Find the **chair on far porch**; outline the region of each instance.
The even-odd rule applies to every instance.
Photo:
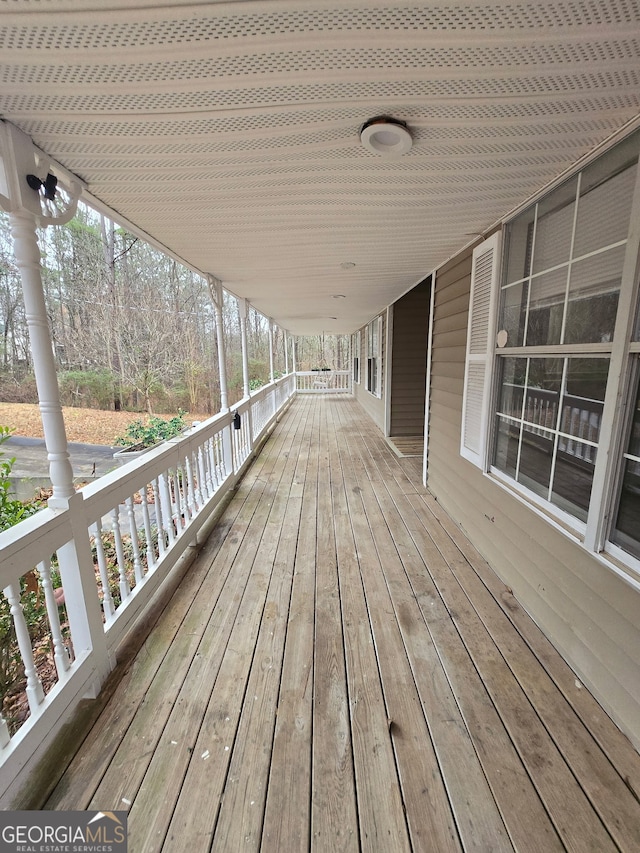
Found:
[[[317,377],[314,377],[313,384],[313,388],[317,390],[326,390],[333,387],[334,383],[334,376],[333,371],[324,371],[319,373]]]

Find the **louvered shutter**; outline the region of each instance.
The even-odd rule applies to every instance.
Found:
[[[498,273],[500,232],[498,231],[474,250],[472,260],[471,284],[463,399],[460,455],[483,469],[485,461],[486,438],[488,431],[488,413],[492,359],[495,334],[495,309],[498,287],[497,277]]]

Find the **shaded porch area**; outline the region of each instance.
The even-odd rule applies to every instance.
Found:
[[[44,808],[129,810],[129,850],[144,851],[406,851],[632,851],[640,849],[640,757],[421,483],[421,459],[397,457],[356,402],[346,397],[297,396],[242,480],[200,555],[156,621],[134,659],[124,662],[107,704]]]

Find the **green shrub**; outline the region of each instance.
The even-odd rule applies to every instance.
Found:
[[[178,435],[186,426],[184,419],[185,410],[179,409],[177,415],[169,419],[163,419],[159,417],[151,417],[146,423],[141,419],[137,419],[127,426],[125,433],[117,437],[113,442],[117,445],[141,449],[151,447],[160,442],[165,441]]]
[[[59,372],[59,381],[62,404],[73,406],[95,408],[108,410],[113,408],[114,402],[114,377],[109,370],[73,370]]]
[[[38,507],[28,503],[24,503],[10,495],[11,481],[10,476],[15,458],[4,459],[4,451],[0,450],[0,531],[5,530],[37,511]],[[10,438],[13,430],[6,426],[0,426],[0,446]]]

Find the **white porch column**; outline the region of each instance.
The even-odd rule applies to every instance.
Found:
[[[249,363],[247,331],[247,321],[249,302],[244,298],[237,298],[240,321],[242,359],[243,381],[243,398],[250,398],[251,392],[250,386]],[[250,402],[245,415],[248,420],[248,435],[252,449],[254,441],[252,404]]]
[[[275,377],[274,376],[274,357],[273,348],[274,344],[273,335],[273,320],[269,319],[268,337],[269,345],[270,374],[270,381],[273,382]]]
[[[36,148],[28,136],[9,123],[0,122],[0,206],[9,213],[16,262],[20,272],[36,381],[53,493],[50,506],[66,506],[67,499],[74,495],[73,476],[59,394],[56,369],[42,284],[40,256],[36,230],[38,226],[65,224],[74,216],[81,189],[79,182]]]
[[[218,365],[220,386],[221,412],[229,412],[226,364],[223,329],[223,294],[222,281],[209,273],[207,280],[215,312],[218,359]],[[232,427],[231,422],[222,434],[224,465],[227,473],[231,473],[235,470],[232,433]]]
[[[52,500],[67,499],[75,493],[72,470],[60,400],[56,369],[41,278],[40,253],[37,238],[35,216],[25,212],[11,212],[10,219],[16,263],[20,271],[25,308],[43,428],[49,463],[50,477],[53,488]]]
[[[297,337],[293,335],[292,346],[292,354],[293,372],[296,373],[297,371],[297,362],[296,351]]]
[[[217,342],[221,405],[221,411],[225,412],[229,410],[228,399],[228,392],[223,327],[223,293],[222,282],[213,275],[208,275],[207,278],[211,297],[214,305],[215,313]]]
[[[240,323],[242,358],[243,381],[243,397],[250,397],[249,359],[248,354],[247,327],[248,301],[242,298],[237,298]]]
[[[94,577],[94,571],[82,495],[75,492],[59,393],[55,363],[42,284],[40,257],[36,227],[67,224],[75,214],[81,186],[75,178],[35,148],[30,138],[12,125],[0,121],[0,194],[0,206],[9,213],[16,263],[20,271],[25,309],[53,492],[47,504],[54,510],[68,510],[73,534],[71,541],[56,550],[75,653],[91,652],[96,676],[91,687],[92,695],[96,694],[111,668]]]
[[[288,352],[289,336],[288,332],[285,330],[283,331],[284,339],[285,366],[285,374],[289,375],[289,354]]]

